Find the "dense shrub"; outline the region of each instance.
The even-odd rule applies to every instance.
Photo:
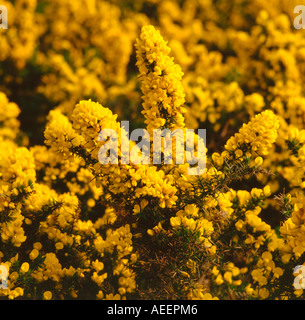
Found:
[[[0,297],[6,299],[304,299],[303,289],[294,288],[295,266],[305,263],[305,93],[305,31],[293,28],[293,9],[297,1],[251,1],[147,0],[143,1],[89,0],[17,0],[2,2],[8,8],[8,29],[0,29],[0,264],[8,269],[7,288],[0,289]],[[165,164],[164,157],[160,164],[126,164],[119,153],[118,164],[102,164],[99,160],[99,150],[106,142],[98,137],[102,129],[112,129],[121,137],[121,122],[129,119],[131,128],[146,128],[151,135],[154,129],[207,129],[207,169],[202,175],[188,175],[189,164]],[[129,149],[135,142],[128,141]],[[2,273],[2,284],[7,280]]]

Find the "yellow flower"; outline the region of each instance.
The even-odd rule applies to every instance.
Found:
[[[220,167],[222,166],[223,162],[223,158],[220,154],[215,152],[215,153],[212,154],[212,159],[217,166]]]
[[[265,105],[263,96],[257,93],[253,93],[245,97],[245,105],[246,107],[249,111],[251,115],[254,115],[254,113],[259,112],[263,109],[264,105]]]
[[[223,284],[224,280],[223,282],[223,278],[221,274],[218,274],[218,275],[215,280],[215,282],[218,286],[219,285]]]
[[[45,301],[46,300],[51,300],[52,298],[52,292],[50,291],[45,291],[43,295]]]
[[[112,294],[107,294],[106,296],[106,300],[121,300],[121,296],[119,294],[115,294],[115,295],[111,293]]]
[[[87,203],[88,207],[92,208],[93,207],[95,206],[95,200],[91,198],[89,199],[88,199]]]
[[[104,298],[104,294],[102,290],[99,290],[98,294],[96,295],[97,299],[103,299]]]
[[[269,185],[268,185],[264,187],[263,190],[264,195],[267,197],[271,195],[271,189]]]
[[[241,220],[238,220],[235,224],[236,229],[239,231],[243,228],[244,224],[243,220],[239,219]]]
[[[137,39],[136,46],[137,65],[139,69],[142,81],[142,89],[144,101],[143,104],[143,114],[145,115],[148,133],[152,133],[152,130],[164,127],[169,129],[184,128],[184,116],[185,110],[182,106],[184,102],[184,92],[181,81],[183,74],[179,65],[174,64],[173,59],[169,57],[170,50],[160,33],[153,25],[143,26],[141,32],[140,39]]]
[[[272,270],[275,278],[280,278],[283,274],[284,272],[282,268],[278,267],[277,267]]]
[[[281,258],[282,262],[285,264],[287,264],[289,261],[292,255],[290,254],[284,254]]]
[[[261,157],[256,157],[255,160],[255,166],[257,166],[257,167],[262,165],[263,163],[263,158]]]
[[[232,282],[232,273],[228,271],[227,270],[224,274],[224,276],[223,276],[227,283],[228,282],[230,285]]]
[[[151,236],[155,235],[155,233],[152,229],[148,229],[147,232],[147,234]]]
[[[267,299],[269,295],[269,293],[268,289],[264,288],[260,288],[258,291],[259,297],[262,299]]]
[[[216,276],[218,276],[219,272],[218,268],[215,266],[214,266],[212,270],[212,274]]]
[[[33,249],[30,253],[29,256],[31,260],[35,260],[38,256],[39,255],[39,251],[37,249]]]
[[[181,224],[181,218],[179,217],[173,217],[171,218],[170,219],[170,223],[173,228],[176,228],[180,226]]]
[[[139,205],[137,204],[134,206],[133,213],[136,214],[140,213],[141,209]]]
[[[21,271],[19,272],[24,273],[28,272],[29,268],[29,263],[25,262],[21,265],[20,270]]]
[[[251,284],[249,284],[245,287],[245,291],[250,297],[252,295],[254,290],[253,289],[251,286]]]
[[[263,251],[262,258],[266,263],[267,263],[272,260],[272,254],[270,252],[266,251],[264,253]]]
[[[104,264],[97,259],[93,262],[92,263],[92,267],[98,272],[104,269]]]
[[[248,124],[244,124],[238,133],[237,133],[226,142],[225,148],[227,151],[232,152],[238,149],[242,146],[247,146],[247,147],[251,153],[256,153],[260,155],[267,155],[271,146],[275,141],[277,137],[277,131],[279,127],[279,121],[276,115],[270,110],[267,110],[253,117]],[[260,163],[262,159],[258,158],[257,162]]]
[[[233,285],[240,286],[242,284],[242,280],[238,279],[240,280],[237,280],[233,281]]]

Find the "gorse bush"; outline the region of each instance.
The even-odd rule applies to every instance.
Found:
[[[305,32],[293,28],[293,9],[297,1],[244,1],[150,0],[141,1],[63,0],[17,0],[3,2],[8,12],[8,29],[0,29],[0,248],[1,280],[0,298],[6,299],[305,299],[300,276],[295,283],[297,273],[294,268],[305,263]],[[119,151],[117,164],[99,162],[99,149],[110,142],[100,139],[99,134],[103,129],[113,129],[121,139],[123,120],[129,120],[131,128],[145,128],[152,137],[153,129],[206,129],[206,171],[199,175],[188,175],[189,164],[164,164],[165,151],[163,147],[161,164],[125,163]],[[135,141],[128,141],[129,150],[135,146]]]

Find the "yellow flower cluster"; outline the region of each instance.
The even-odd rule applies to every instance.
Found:
[[[209,220],[203,219],[194,220],[191,216],[198,217],[198,208],[193,205],[187,205],[183,211],[181,210],[176,213],[176,217],[172,217],[170,220],[171,226],[175,229],[181,227],[191,231],[197,233],[198,241],[202,242],[205,246],[209,247],[212,245],[209,241],[209,237],[213,231],[213,224]]]
[[[41,45],[46,47],[47,51],[40,51],[37,56],[37,61],[44,72],[38,91],[56,103],[58,108],[70,113],[77,102],[83,98],[94,97],[103,103],[108,96],[114,103],[121,87],[125,85],[127,78],[127,71],[129,60],[137,33],[140,27],[147,22],[147,17],[132,11],[127,17],[124,9],[108,1],[94,1],[80,0],[76,2],[71,0],[57,0],[50,3],[43,3],[43,14],[38,16],[44,35]],[[110,95],[110,92],[118,92]]]
[[[1,125],[0,134],[2,139],[5,139],[12,140],[16,139],[19,129],[20,124],[17,118],[20,112],[20,110],[16,104],[12,102],[9,102],[7,96],[2,92],[1,91],[0,98],[0,121]]]
[[[151,25],[142,28],[140,39],[137,39],[136,47],[137,51],[137,65],[142,78],[143,108],[143,113],[146,119],[147,129],[150,134],[153,129],[163,128],[172,129],[184,127],[184,119],[183,115],[185,111],[183,107],[184,99],[184,93],[181,80],[183,74],[179,65],[173,63],[173,58],[169,57],[170,49],[158,31]]]
[[[10,299],[256,299],[304,299],[304,290],[294,287],[294,267],[305,264],[305,94],[305,41],[304,32],[293,28],[293,9],[299,0],[288,1],[274,0],[267,2],[255,0],[246,3],[239,1],[156,0],[132,1],[86,0],[17,0],[1,2],[8,10],[8,29],[0,29],[0,264],[7,269],[7,275],[0,274],[0,297]],[[144,128],[149,132],[152,151],[153,129],[207,129],[206,170],[199,175],[188,175],[191,164],[165,164],[164,144],[161,164],[150,164],[126,162],[124,154],[130,155],[136,142],[127,137],[123,152],[121,120],[130,120],[130,129]],[[112,154],[110,146],[116,147],[116,142],[99,134],[105,129],[112,129],[117,135],[118,154]],[[101,148],[108,146],[109,163],[100,162]],[[194,156],[198,155],[198,138],[196,134]],[[177,146],[173,140],[173,154]]]
[[[279,127],[279,122],[277,118],[272,111],[268,110],[256,115],[248,124],[244,124],[237,134],[236,134],[227,141],[225,148],[229,153],[235,153],[235,157],[237,158],[241,157],[244,153],[248,156],[247,151],[251,154],[256,154],[259,156],[266,156],[269,152],[269,150],[277,138],[277,131]]]
[[[3,1],[1,5],[3,5],[7,8],[9,29],[0,29],[1,39],[0,41],[2,50],[0,56],[0,61],[3,61],[11,59],[15,67],[19,69],[24,68],[27,60],[32,57],[37,43],[37,39],[41,30],[37,26],[37,19],[35,12],[37,5],[37,0],[18,0],[13,4],[9,1]],[[13,80],[7,73],[6,78],[7,83]]]

